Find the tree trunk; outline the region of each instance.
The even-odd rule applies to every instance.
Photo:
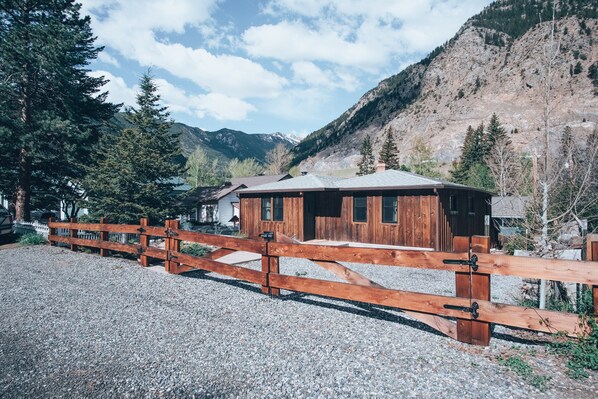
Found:
[[[30,221],[31,178],[32,161],[26,149],[22,148],[19,155],[19,172],[18,183],[16,191],[15,214],[15,220]]]
[[[16,191],[15,214],[15,219],[30,222],[30,216],[31,184],[32,164],[32,160],[28,149],[23,146],[20,151],[18,165],[18,181]],[[25,130],[30,129],[31,121],[31,100],[33,80],[32,77],[34,74],[32,66],[27,59],[23,67],[25,73],[21,80],[21,91],[19,100],[20,108],[20,120]],[[27,0],[23,6],[23,25],[26,27],[23,32],[23,42],[29,45],[31,41],[29,34],[29,27],[30,23],[29,14],[31,6]]]

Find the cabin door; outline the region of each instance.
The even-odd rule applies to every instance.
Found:
[[[306,241],[315,239],[315,197],[314,193],[304,193],[304,234],[303,241]]]

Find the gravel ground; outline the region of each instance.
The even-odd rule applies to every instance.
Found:
[[[134,261],[73,252],[60,248],[44,246],[1,250],[0,260],[0,397],[215,397],[286,398],[373,397],[472,398],[568,397],[595,398],[598,387],[598,374],[578,383],[564,375],[563,360],[546,353],[537,335],[496,327],[490,348],[468,346],[436,333],[398,311],[383,308],[286,292],[281,300],[262,295],[256,286],[201,272],[177,276],[145,270]],[[450,295],[455,282],[451,273],[358,265],[354,268],[387,287]],[[538,376],[551,376],[543,393],[496,359],[512,354],[525,358]],[[327,272],[298,259],[281,259],[282,273],[336,279]],[[494,278],[492,298],[497,301],[512,302],[521,282],[512,278]]]

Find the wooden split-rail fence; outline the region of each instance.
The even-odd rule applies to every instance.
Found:
[[[279,296],[281,289],[401,309],[411,316],[458,341],[480,345],[488,345],[491,337],[491,323],[548,333],[563,332],[570,336],[579,336],[589,333],[590,327],[587,321],[574,314],[491,302],[491,275],[501,275],[579,283],[586,285],[593,292],[594,310],[598,315],[598,262],[518,257],[490,253],[490,239],[484,236],[455,237],[454,253],[408,250],[317,245],[298,243],[283,235],[265,234],[264,241],[200,233],[182,230],[177,220],[167,220],[164,227],[148,226],[148,219],[141,219],[139,225],[108,224],[103,218],[99,223],[77,223],[75,218],[69,222],[49,222],[49,240],[52,245],[59,243],[68,244],[73,251],[80,247],[98,248],[101,256],[107,256],[111,250],[137,255],[142,266],[149,266],[150,259],[163,260],[166,272],[177,274],[199,269],[224,275],[260,285],[264,294]],[[338,262],[373,264],[384,266],[455,271],[456,297],[388,289]],[[305,258],[332,272],[347,282],[338,282],[279,274],[279,257]],[[219,262],[217,259],[236,251],[245,251],[261,254],[261,271]],[[202,257],[195,257],[181,252],[182,241],[204,244],[218,248]],[[125,233],[139,235],[138,243],[113,242],[108,239],[111,233]],[[598,261],[598,235],[588,237],[587,259]],[[165,249],[150,246],[151,237],[165,239]],[[80,231],[98,232],[97,239],[79,238]]]

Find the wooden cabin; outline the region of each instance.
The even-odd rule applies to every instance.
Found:
[[[345,179],[326,176],[306,175],[274,183],[257,186],[239,191],[241,232],[250,237],[256,237],[264,231],[276,231],[301,241],[322,240],[358,242],[433,249],[441,251],[452,251],[453,236],[483,235],[485,231],[485,221],[489,221],[491,194],[481,190],[401,171],[389,170],[369,175]]]

